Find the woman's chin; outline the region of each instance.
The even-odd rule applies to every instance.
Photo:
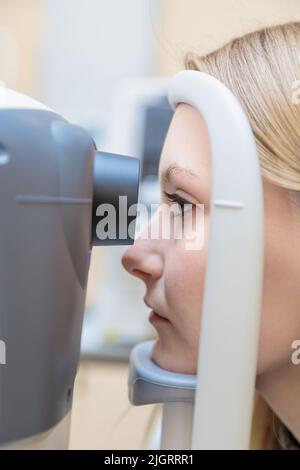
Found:
[[[161,368],[172,372],[184,374],[196,374],[196,367],[193,361],[189,358],[185,354],[180,347],[174,349],[174,344],[170,345],[166,344],[159,338],[155,342],[152,351],[152,360]]]

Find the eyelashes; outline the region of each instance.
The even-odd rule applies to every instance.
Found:
[[[175,193],[171,194],[166,192],[167,191],[163,191],[163,195],[169,202],[176,203],[178,204],[182,213],[186,212],[192,209],[192,208],[196,205],[184,199],[177,194]]]

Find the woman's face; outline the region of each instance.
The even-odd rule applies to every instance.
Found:
[[[135,243],[127,249],[122,258],[123,265],[129,273],[139,278],[145,283],[146,289],[145,302],[156,314],[151,314],[150,319],[158,334],[152,354],[153,360],[162,368],[181,373],[196,373],[197,365],[206,260],[209,234],[211,177],[210,144],[206,125],[198,111],[186,104],[180,104],[177,108],[170,126],[161,155],[159,173],[161,188],[161,205]],[[258,373],[266,372],[289,361],[292,353],[291,345],[294,340],[300,338],[300,291],[299,287],[300,265],[296,248],[300,237],[300,230],[295,220],[288,193],[264,181],[265,213],[265,262],[262,315],[258,369]],[[180,198],[180,203],[193,204],[192,210],[184,213],[186,229],[181,240],[174,237],[167,239],[162,234],[160,225],[168,206]],[[203,247],[195,249],[187,249],[187,240],[194,223],[195,217],[199,209],[197,204],[203,205],[204,234]],[[159,237],[151,237],[150,233],[160,233]]]

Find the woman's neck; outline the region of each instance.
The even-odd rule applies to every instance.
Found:
[[[256,383],[256,387],[258,391],[279,418],[300,443],[300,365],[294,365],[291,361],[290,363],[274,371],[257,376]]]

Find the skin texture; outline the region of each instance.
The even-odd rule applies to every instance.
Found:
[[[164,239],[143,239],[142,235],[125,252],[122,259],[123,266],[131,274],[138,277],[145,283],[146,293],[144,299],[147,305],[169,321],[155,321],[153,324],[159,334],[152,353],[153,360],[161,367],[172,371],[184,373],[196,373],[204,284],[205,268],[209,235],[211,172],[210,149],[209,137],[205,123],[200,113],[187,104],[180,104],[177,108],[170,126],[161,155],[159,171],[162,192],[177,193],[189,203],[196,204],[204,204],[204,244],[200,250],[190,251],[186,249],[186,240]],[[291,363],[292,342],[300,337],[300,290],[299,286],[300,272],[299,252],[300,234],[299,216],[288,192],[264,180],[265,228],[265,255],[262,313],[259,352],[257,368],[257,387],[274,408],[279,410],[280,416],[295,434],[300,437],[300,424],[296,425],[291,415],[292,404],[288,405],[288,384],[293,383],[292,389],[295,396],[291,402],[300,396],[299,367]],[[165,210],[165,204],[172,204],[163,194],[160,207],[144,230],[149,234],[151,227],[159,224],[160,216]],[[197,209],[195,206],[186,216],[191,218]],[[281,391],[276,394],[275,378]],[[282,387],[281,377],[287,387]],[[300,409],[298,402],[293,405]],[[166,172],[170,166],[174,169]],[[170,175],[167,181],[166,173]]]

